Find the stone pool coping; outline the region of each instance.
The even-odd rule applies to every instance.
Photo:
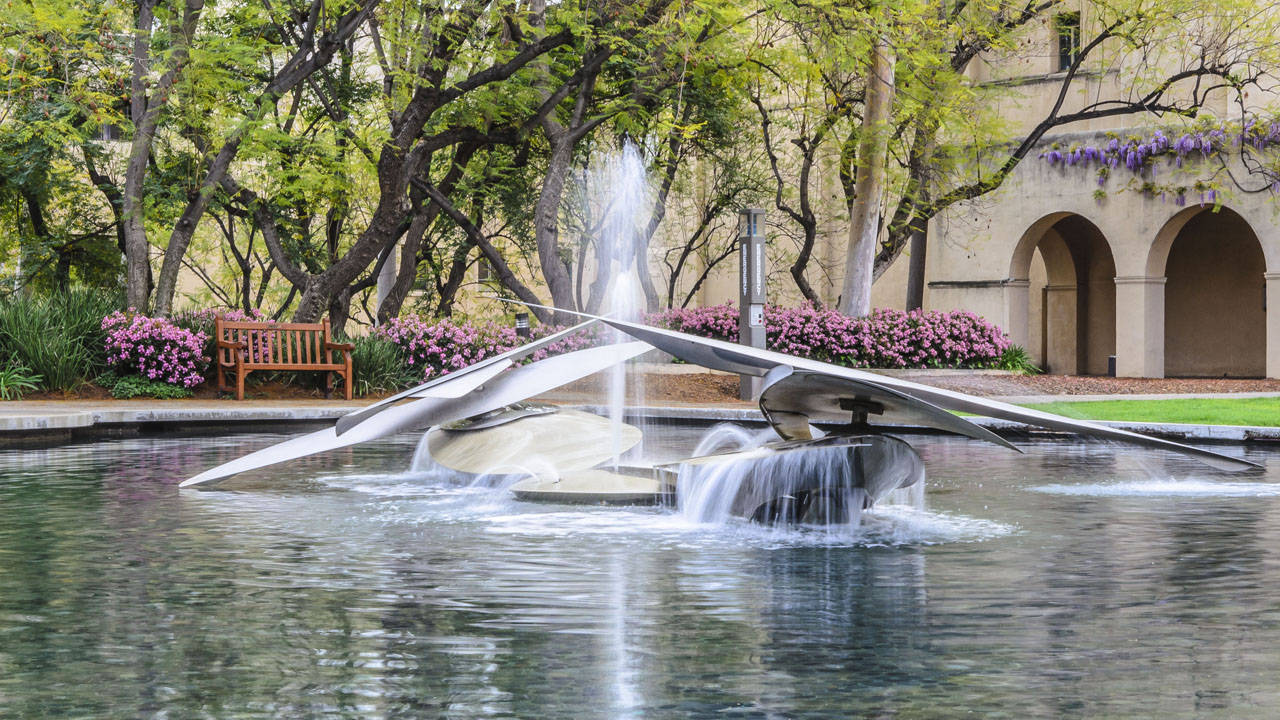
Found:
[[[218,427],[238,431],[261,431],[318,427],[366,404],[361,402],[259,400],[255,401],[21,401],[0,405],[0,445],[11,447],[32,444],[54,444],[87,438],[187,432],[205,434]],[[1280,427],[1233,426],[1140,422],[1095,421],[1105,425],[1181,441],[1223,443],[1280,442]],[[628,409],[629,414],[672,421],[697,423],[728,422],[764,424],[758,410],[751,404],[740,403],[705,406],[654,406]],[[977,423],[1005,436],[1062,436],[1067,434],[1030,429],[1019,423],[987,418],[972,418]],[[590,404],[566,405],[607,415],[608,407]],[[910,432],[933,432],[924,428],[903,428]],[[1085,397],[1073,397],[1069,399],[1084,401]]]

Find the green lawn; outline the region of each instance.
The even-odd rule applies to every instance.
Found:
[[[1060,402],[1026,405],[1028,407],[1080,419],[1225,425],[1280,426],[1280,397],[1265,398],[1140,400],[1119,400],[1076,402]]]

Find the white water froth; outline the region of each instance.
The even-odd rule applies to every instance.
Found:
[[[1280,483],[1221,482],[1195,479],[1154,479],[1150,480],[1084,484],[1055,484],[1031,487],[1026,489],[1035,492],[1058,495],[1100,497],[1273,497],[1280,496]]]
[[[727,515],[727,502],[734,479],[680,488],[678,508],[574,506],[524,502],[514,499],[507,488],[522,477],[554,475],[554,468],[529,466],[494,468],[488,476],[469,476],[438,465],[429,457],[425,435],[415,452],[411,471],[405,473],[336,476],[322,479],[328,486],[369,496],[377,519],[390,525],[477,524],[484,532],[511,537],[606,539],[611,542],[665,543],[683,547],[734,545],[762,549],[797,547],[876,547],[986,541],[1016,531],[1013,525],[925,510],[924,482],[892,493],[873,508],[862,512],[857,523],[823,526],[765,526]],[[773,432],[724,423],[705,431],[692,455],[753,449],[776,438]]]

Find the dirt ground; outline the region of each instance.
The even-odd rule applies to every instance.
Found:
[[[942,373],[934,375],[911,375],[910,380],[970,394],[989,397],[997,396],[1127,394],[1280,392],[1280,380],[1249,379],[1195,378],[1160,379],[1049,375],[1029,376],[1005,375],[957,375]],[[738,403],[738,377],[726,375],[698,373],[681,375],[645,374],[645,403],[657,405]],[[601,402],[606,393],[607,379],[592,376],[546,397],[557,401]]]
[[[738,402],[739,380],[738,376],[706,373],[674,374],[643,373],[644,402],[649,405],[718,404]],[[594,375],[541,397],[549,401],[592,403],[603,402],[608,393],[609,377],[604,375]]]
[[[245,399],[275,399],[290,400],[325,399],[320,374],[316,372],[314,382],[305,380],[300,384],[285,384],[276,380],[257,384],[251,381],[246,384]],[[45,391],[25,394],[22,399],[35,401],[48,400],[112,400],[111,394],[104,387],[88,382],[73,392]],[[216,400],[220,398],[234,399],[234,389],[229,393],[219,393],[214,383],[206,383],[193,389],[193,400]],[[339,384],[329,399],[343,400],[341,384]],[[372,395],[362,398],[371,400],[378,399],[384,395]]]
[[[1005,375],[911,375],[912,381],[981,396],[991,396],[1200,393],[1280,392],[1280,380],[1270,379],[1181,378],[1171,379],[1120,378],[1052,375],[1027,376]],[[708,373],[669,374],[665,373],[644,373],[644,403],[652,405],[696,405],[738,403],[738,376]],[[276,381],[247,384],[245,398],[257,400],[323,400],[321,379],[318,373],[313,381],[304,379],[303,384],[286,384]],[[596,375],[574,383],[540,398],[552,402],[603,403],[607,396],[608,376]],[[99,386],[88,384],[73,393],[43,392],[24,395],[25,400],[111,400],[109,393]],[[234,397],[219,393],[211,383],[195,388],[193,399],[206,401]],[[355,400],[376,400],[385,395],[370,395]],[[329,399],[341,400],[340,390]]]

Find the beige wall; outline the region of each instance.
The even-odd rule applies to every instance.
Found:
[[[1084,370],[1103,373],[1112,346],[1122,375],[1160,376],[1174,374],[1280,375],[1280,314],[1261,311],[1265,270],[1280,272],[1280,237],[1275,200],[1266,194],[1236,193],[1218,214],[1209,207],[1179,207],[1170,199],[1149,196],[1129,184],[1121,170],[1108,184],[1105,197],[1095,197],[1096,177],[1094,169],[1053,167],[1034,156],[1022,163],[1001,189],[979,200],[951,207],[932,224],[927,268],[929,308],[969,308],[998,323],[1039,360],[1062,368],[1068,351],[1043,346],[1044,339],[1054,337],[1053,318],[1069,319],[1069,291],[1060,299],[1047,299],[1042,288],[1076,281],[1055,279],[1055,268],[1062,265],[1042,242],[1055,235],[1071,250],[1077,271],[1081,255],[1096,257],[1107,247],[1112,255],[1114,271],[1104,262],[1087,262],[1081,272],[1086,299],[1076,312],[1084,321]],[[1097,229],[1097,235],[1071,242],[1073,222],[1078,229],[1085,222]],[[1106,137],[1076,135],[1056,138],[1061,143],[1104,142]],[[1188,165],[1188,185],[1198,172],[1214,172]],[[1240,178],[1246,175],[1244,167],[1230,167]],[[1267,355],[1267,337],[1272,339],[1271,357]]]

